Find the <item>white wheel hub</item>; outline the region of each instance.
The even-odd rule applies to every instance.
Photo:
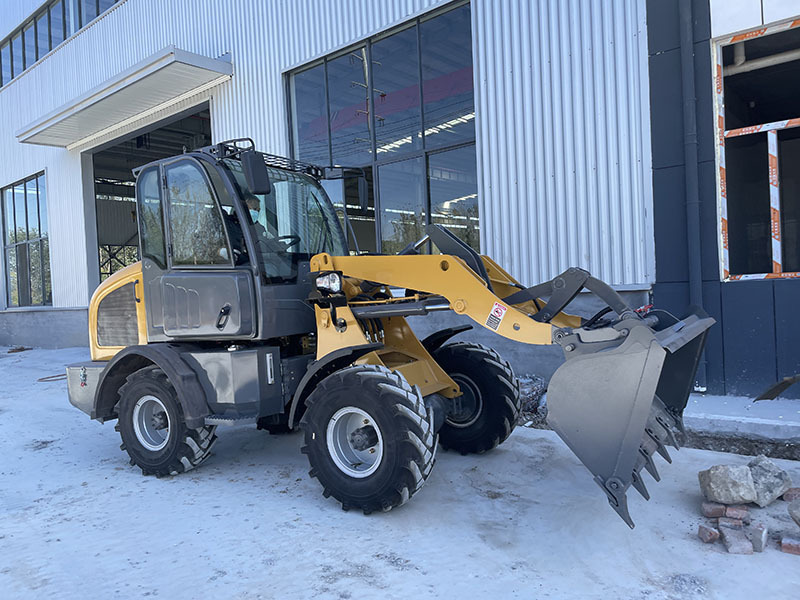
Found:
[[[380,429],[371,415],[359,408],[349,406],[340,409],[332,416],[327,425],[326,440],[329,455],[339,469],[347,475],[356,478],[366,478],[377,470],[381,463],[384,451],[384,444]]]
[[[134,406],[132,418],[134,431],[138,441],[149,451],[159,451],[167,445],[171,425],[168,411],[160,399],[152,395],[145,395],[138,400]]]

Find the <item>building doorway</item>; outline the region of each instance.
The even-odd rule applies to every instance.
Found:
[[[101,282],[117,271],[139,260],[138,230],[137,226],[133,169],[153,161],[211,144],[211,124],[209,108],[207,104],[196,109],[190,114],[179,115],[170,121],[162,122],[145,131],[118,142],[93,154],[94,185],[97,231],[99,273]]]

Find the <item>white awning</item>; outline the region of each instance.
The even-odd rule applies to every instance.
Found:
[[[196,93],[213,86],[231,77],[233,72],[232,64],[228,60],[211,58],[188,52],[169,45],[161,51],[151,56],[85,94],[71,101],[20,130],[16,135],[19,142],[61,147],[69,147],[172,101]]]

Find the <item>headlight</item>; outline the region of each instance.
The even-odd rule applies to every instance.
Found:
[[[315,283],[318,290],[326,291],[332,293],[338,293],[342,291],[342,278],[340,274],[335,272],[331,272],[317,277]]]

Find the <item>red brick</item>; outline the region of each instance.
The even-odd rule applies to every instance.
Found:
[[[725,506],[725,516],[731,519],[737,519],[744,522],[750,514],[750,511],[745,508],[738,506]]]
[[[701,524],[698,529],[698,537],[705,543],[712,543],[718,540],[721,534],[715,529]]]
[[[719,527],[730,529],[740,530],[743,528],[743,524],[742,520],[725,517],[720,517],[718,520]]]
[[[741,506],[726,506],[724,516],[733,519],[740,520],[744,522],[749,522],[749,511],[747,507]]]
[[[715,518],[725,516],[726,506],[722,504],[711,502],[702,502],[701,508],[703,516],[711,518]]]
[[[800,499],[800,487],[793,487],[788,490],[784,493],[782,497],[784,501],[791,502],[795,500]]]
[[[800,539],[795,538],[783,537],[781,543],[781,550],[784,552],[793,554],[800,555]]]

